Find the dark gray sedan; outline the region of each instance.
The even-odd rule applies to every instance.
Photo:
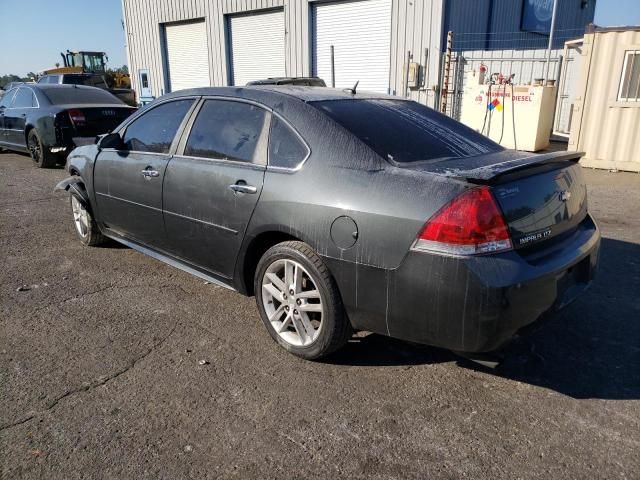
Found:
[[[576,153],[533,154],[506,150],[474,131],[418,103],[394,97],[316,88],[266,86],[188,90],[168,95],[141,110],[96,144],[75,149],[67,161],[70,177],[56,188],[69,191],[75,227],[82,243],[96,246],[108,237],[190,273],[246,295],[255,295],[262,320],[273,339],[292,353],[312,360],[342,347],[354,330],[364,330],[467,353],[493,351],[543,316],[567,304],[590,285],[597,263],[600,234],[587,209],[586,189]]]

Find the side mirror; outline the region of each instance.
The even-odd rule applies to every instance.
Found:
[[[110,133],[100,137],[97,143],[98,147],[100,150],[109,148],[118,150],[122,149],[124,145],[121,136],[117,133]]]

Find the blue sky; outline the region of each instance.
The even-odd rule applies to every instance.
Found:
[[[11,73],[23,75],[30,71],[37,71],[53,66],[60,61],[59,52],[69,49],[106,51],[110,59],[109,66],[116,67],[126,64],[125,39],[121,21],[122,17],[121,0],[0,0],[0,75]],[[623,25],[640,25],[640,0],[597,0],[595,23],[602,26]]]
[[[61,62],[59,53],[68,50],[82,50],[105,51],[109,57],[109,66],[118,67],[126,64],[125,39],[121,21],[122,17],[121,0],[0,0],[0,75],[11,73],[23,75],[30,71],[37,72]]]

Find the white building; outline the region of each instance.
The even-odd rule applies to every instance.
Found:
[[[358,80],[360,89],[407,96],[432,106],[437,102],[442,75],[443,52],[449,29],[459,36],[459,50],[492,50],[509,48],[511,52],[544,47],[550,21],[550,0],[352,0],[334,1],[312,0],[122,0],[130,71],[134,88],[141,97],[156,97],[174,90],[199,86],[244,85],[247,81],[277,76],[319,76],[331,85],[331,46],[334,52],[335,87],[351,87]],[[585,25],[593,20],[595,0],[559,0],[557,30],[566,32],[573,28],[581,37]],[[415,81],[406,83],[404,73],[409,62],[419,71]],[[558,49],[566,39],[558,35]]]

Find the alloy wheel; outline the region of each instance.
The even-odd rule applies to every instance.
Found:
[[[35,135],[29,135],[28,142],[28,148],[32,158],[35,162],[39,163],[42,157],[42,153],[40,143]]]
[[[87,236],[89,229],[89,218],[87,210],[75,196],[72,196],[71,202],[74,221],[75,226],[77,231],[82,238],[84,238]]]
[[[317,287],[317,283],[305,268],[299,262],[289,259],[279,259],[272,263],[265,272],[262,281],[262,296],[263,306],[270,323],[279,336],[286,342],[294,346],[308,346],[318,338],[321,329],[324,312],[321,294]]]

